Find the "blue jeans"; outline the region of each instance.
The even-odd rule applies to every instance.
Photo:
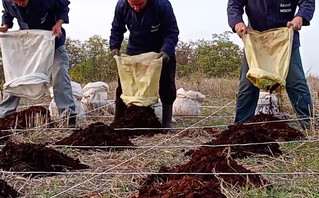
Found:
[[[72,115],[76,115],[75,109],[75,105],[72,92],[71,81],[68,73],[69,63],[69,57],[64,45],[63,45],[55,50],[54,61],[52,69],[53,89],[54,95],[54,99],[58,108],[61,113],[66,112]],[[8,115],[14,112],[19,104],[20,98],[4,92],[4,96],[3,100],[0,105],[0,118],[3,118]]]
[[[286,90],[289,97],[291,103],[295,111],[300,118],[309,118],[312,107],[312,102],[310,92],[307,84],[305,75],[303,69],[300,55],[299,48],[294,48],[292,51],[288,74],[286,80]],[[254,116],[259,96],[259,88],[253,85],[246,77],[249,68],[247,63],[246,56],[243,59],[240,76],[240,82],[237,101],[235,123],[237,123],[245,121],[253,116]]]

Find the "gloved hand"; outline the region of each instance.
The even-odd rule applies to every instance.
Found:
[[[162,51],[158,54],[157,59],[162,57],[163,59],[163,63],[165,63],[169,62],[170,58],[166,52],[164,51]]]
[[[120,52],[119,49],[115,48],[111,50],[111,55],[114,56],[115,55],[120,56]]]

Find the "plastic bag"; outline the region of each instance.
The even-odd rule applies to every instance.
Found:
[[[11,31],[4,33],[0,33],[0,41],[2,54],[4,73],[6,82],[3,87],[4,91],[18,97],[23,97],[31,99],[38,99],[47,91],[52,70],[55,48],[55,37],[53,36],[51,31],[41,30],[21,30],[19,31]]]
[[[286,78],[288,73],[291,55],[293,38],[293,29],[285,27],[281,28],[272,29],[262,32],[254,30],[248,30],[247,34],[244,34],[243,38],[245,49],[245,53],[247,61],[249,68],[249,70],[246,76],[253,84],[261,89],[268,91],[269,90],[276,89],[277,92],[285,88],[286,82]]]
[[[150,52],[142,54],[133,56],[123,55],[113,57],[116,59],[118,71],[120,78],[123,93],[121,97],[126,105],[132,104],[139,106],[149,106],[156,103],[159,97],[159,83],[162,66],[162,58],[156,59],[158,54],[154,52]]]

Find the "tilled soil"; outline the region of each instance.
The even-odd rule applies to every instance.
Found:
[[[13,197],[11,198],[15,197],[19,197],[20,195],[19,193],[10,186],[3,180],[0,180],[0,198],[8,198]]]
[[[63,139],[55,143],[57,145],[63,145],[84,146],[134,146],[127,136],[124,135],[122,131],[114,131],[113,129],[106,125],[100,122],[96,123],[94,123],[89,125],[87,128],[74,131],[70,136]],[[117,149],[115,148],[112,150],[118,150],[122,148]]]
[[[164,133],[167,131],[161,130],[155,130],[157,128],[162,128],[162,124],[159,121],[155,114],[155,110],[150,107],[144,107],[134,106],[135,105],[128,107],[125,112],[123,117],[122,117],[118,120],[114,121],[110,126],[113,128],[154,128],[154,130],[124,130],[124,134],[130,137],[137,136],[145,135],[149,136],[160,133]]]
[[[7,171],[24,172],[32,171],[55,172],[64,172],[72,170],[81,169],[86,169],[90,167],[82,163],[77,159],[75,160],[70,157],[51,148],[48,148],[43,145],[39,144],[39,145],[27,143],[16,143],[10,142],[0,151],[0,168]],[[38,175],[40,176],[51,175],[53,174],[24,174],[25,176],[29,176],[33,177]]]

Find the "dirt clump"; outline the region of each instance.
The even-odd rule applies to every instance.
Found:
[[[13,113],[7,116],[1,120],[0,125],[0,130],[13,129],[11,128],[23,129],[30,128],[41,125],[42,124],[49,123],[50,121],[50,115],[49,110],[44,107],[40,106],[31,106],[31,107],[25,110],[18,112]]]
[[[161,128],[163,127],[156,116],[155,113],[154,109],[150,107],[141,107],[133,105],[129,107],[128,107],[124,113],[124,116],[117,120],[113,122],[110,126],[113,128],[154,128],[154,130],[127,130],[123,130],[124,134],[130,137],[137,136],[145,135],[149,136],[160,133],[164,133],[167,131],[163,130],[155,130],[157,128]]]
[[[179,191],[180,192],[184,192],[185,185],[178,185],[180,180],[181,182],[188,173],[207,173],[207,174],[196,176],[207,182],[209,182],[211,187],[215,187],[213,191],[211,190],[204,194],[198,197],[214,197],[210,193],[220,190],[220,179],[224,181],[237,187],[261,187],[267,184],[268,182],[262,178],[262,176],[258,174],[250,174],[254,172],[247,169],[240,165],[234,160],[229,156],[229,148],[212,148],[202,147],[194,152],[189,162],[185,164],[171,169],[163,167],[159,170],[159,173],[186,173],[184,174],[166,174],[152,175],[144,180],[140,189],[140,195],[146,195],[151,194],[157,191],[161,191],[163,187],[170,184],[176,186],[175,190],[177,195]],[[155,185],[156,181],[161,181],[165,183],[160,185]],[[153,196],[156,197],[167,197],[165,196]],[[194,188],[192,192],[197,192]],[[187,185],[192,185],[192,182]],[[180,186],[180,188],[176,187]]]
[[[104,124],[105,123],[97,122],[99,123],[94,123],[89,125],[87,128],[83,129],[75,130],[70,136],[63,139],[55,143],[57,145],[63,145],[84,146],[134,146],[134,144],[130,141],[128,137],[124,135],[122,131],[115,131],[110,127]],[[120,148],[116,149],[116,148],[113,149],[118,150],[122,148]]]
[[[231,150],[230,155],[234,158],[242,158],[256,154],[266,154],[272,156],[278,156],[282,154],[280,147],[277,141],[287,141],[304,139],[305,137],[301,132],[291,127],[284,122],[270,115],[260,114],[253,117],[246,122],[232,125],[229,126],[227,130],[222,131],[217,137],[217,139],[211,142],[207,143],[207,145],[223,145],[244,144],[248,145],[231,146]],[[259,144],[261,143],[268,143],[266,144]],[[270,121],[276,121],[274,122],[268,122]],[[254,145],[252,144],[257,143]]]
[[[86,169],[90,167],[82,163],[77,159],[75,160],[72,158],[51,148],[48,148],[43,145],[39,144],[23,143],[16,143],[10,142],[0,151],[0,168],[7,171],[22,172],[42,171],[43,172],[65,172],[71,170],[82,169]],[[36,174],[25,174],[24,175],[33,177],[38,175],[43,176],[53,174]]]
[[[272,139],[279,141],[291,141],[305,139],[305,135],[302,132],[291,127],[283,120],[281,120],[271,115],[261,114],[254,116],[250,119],[244,123],[240,124],[242,125],[246,125],[246,127],[250,127],[254,125],[260,125],[264,127],[269,130],[269,137]],[[256,123],[258,124],[253,124]]]
[[[195,176],[184,176],[177,180],[173,180],[166,182],[168,183],[160,184],[159,183],[142,187],[139,191],[138,195],[132,196],[132,198],[190,198],[226,198],[226,196],[221,192],[219,183],[207,181],[203,180],[201,177]]]
[[[19,197],[20,195],[19,193],[10,186],[3,180],[0,180],[0,197],[2,198]]]
[[[10,137],[12,134],[12,132],[8,131],[0,131],[0,144],[3,144],[10,139]]]
[[[234,158],[244,158],[256,154],[266,154],[272,156],[278,156],[282,154],[282,152],[278,143],[275,143],[276,140],[270,137],[270,131],[262,126],[260,125],[253,126],[236,125],[229,126],[229,129],[224,131],[218,136],[216,140],[205,144],[210,145],[219,145],[248,144],[241,146],[231,146],[230,149],[231,150],[230,155]],[[273,142],[273,143],[250,145],[248,143],[262,143],[264,142]]]

